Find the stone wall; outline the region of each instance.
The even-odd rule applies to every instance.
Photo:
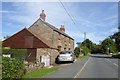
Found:
[[[74,51],[74,41],[71,39],[55,31],[54,31],[46,25],[41,21],[37,21],[39,22],[36,22],[33,26],[29,28],[29,30],[39,35],[43,38],[50,44],[52,45],[50,46],[52,46],[57,49],[58,49],[58,46],[61,46],[61,51],[65,50],[66,47],[66,50],[70,50],[69,49],[73,51]]]
[[[61,51],[64,51],[66,47],[66,50],[70,50],[69,49],[74,52],[74,40],[71,39],[61,34],[59,34],[59,33],[54,31],[53,44],[54,47],[58,49],[58,46],[61,46]]]
[[[40,60],[40,55],[41,57],[44,53],[52,55],[51,56],[51,64],[54,64],[55,62],[55,60],[58,54],[59,54],[59,50],[57,50],[60,45],[61,47],[60,51],[64,51],[66,47],[66,50],[70,50],[69,49],[74,52],[74,40],[71,39],[53,30],[46,25],[41,21],[37,21],[34,25],[33,23],[33,26],[29,28],[30,31],[35,33],[41,36],[41,37],[45,39],[45,41],[46,41],[50,44],[51,44],[52,47],[56,49],[52,49],[48,48],[50,49],[46,48],[39,48],[37,49],[37,53],[36,57],[38,60],[39,62]]]
[[[51,57],[51,64],[54,64],[55,62],[56,57],[57,57],[59,52],[57,52],[59,51],[55,49],[43,48],[38,48],[37,51],[37,53],[36,57],[37,61],[41,62],[40,61],[40,56],[44,55],[44,54],[52,56]]]
[[[49,43],[52,43],[53,42],[52,37],[53,39],[53,30],[46,25],[45,24],[44,25],[42,21],[38,21],[38,22],[33,25],[33,26],[29,28],[30,31],[34,33],[39,35]]]

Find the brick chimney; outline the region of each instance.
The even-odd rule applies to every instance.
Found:
[[[46,15],[45,14],[43,9],[41,14],[40,12],[40,20],[41,18],[44,22],[45,20]]]
[[[61,24],[60,31],[64,33],[65,31],[64,25],[62,25]]]

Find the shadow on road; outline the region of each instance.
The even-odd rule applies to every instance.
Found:
[[[91,55],[91,57],[98,58],[106,58],[113,59],[113,57],[104,55]]]
[[[56,64],[68,64],[72,62],[66,61],[64,62],[60,62]]]

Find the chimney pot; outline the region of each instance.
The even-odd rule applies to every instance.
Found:
[[[65,31],[64,25],[62,25],[61,24],[60,31],[64,33]]]
[[[46,15],[45,14],[43,9],[41,14],[40,12],[40,20],[41,18],[44,22],[45,20]]]

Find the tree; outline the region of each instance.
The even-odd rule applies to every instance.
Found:
[[[85,56],[89,54],[90,53],[90,49],[92,49],[92,47],[93,43],[88,39],[86,39],[86,40],[81,43],[82,42],[77,42],[77,44],[76,42],[77,46],[74,51],[76,55],[76,57],[79,57],[80,54],[83,54]]]
[[[93,44],[93,45],[92,49],[91,54],[100,53],[102,53],[101,46],[102,45],[97,44]]]
[[[108,54],[109,53],[113,53],[117,52],[116,46],[115,42],[111,39],[109,38],[105,38],[107,39],[103,40],[101,46],[103,53]]]
[[[118,51],[120,52],[120,32],[118,32],[109,37],[112,39],[115,39],[116,46]]]
[[[74,52],[77,58],[78,56],[79,58],[80,52],[80,48],[78,47],[76,47],[74,51]]]
[[[91,52],[93,47],[93,42],[88,39],[87,39],[81,43],[83,44],[83,45],[87,47]]]
[[[88,55],[89,53],[90,55],[90,50],[85,46],[80,47],[82,48],[82,51],[81,51],[84,56]]]

